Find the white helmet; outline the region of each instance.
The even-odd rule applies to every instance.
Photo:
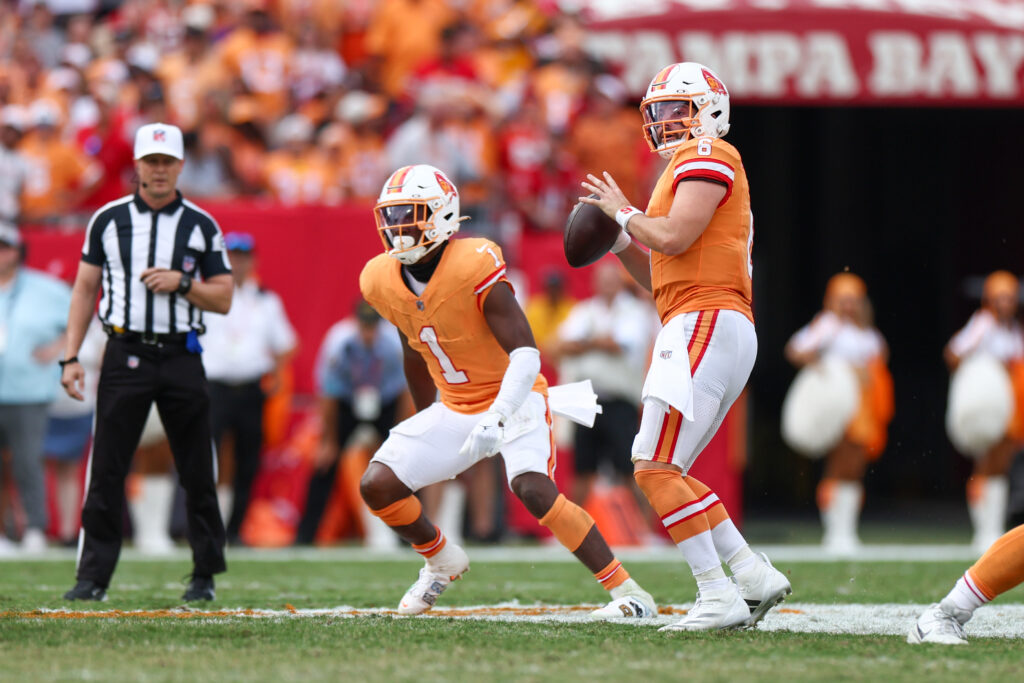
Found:
[[[698,137],[724,137],[729,129],[729,94],[723,82],[708,67],[692,62],[684,62],[670,65],[662,69],[654,78],[650,84],[640,108],[644,118],[644,134],[652,151],[657,151],[662,157],[670,158],[674,149],[687,140]]]
[[[375,219],[387,254],[405,264],[416,263],[458,231],[460,222],[458,193],[454,185],[441,170],[429,165],[420,164],[399,168],[385,182],[374,210]]]

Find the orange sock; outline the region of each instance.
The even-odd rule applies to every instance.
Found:
[[[671,537],[683,553],[695,576],[702,575],[713,570],[721,574],[721,565],[712,537],[707,510],[721,504],[716,495],[709,490],[700,496],[690,489],[679,471],[661,469],[646,469],[635,472],[634,477]]]
[[[432,540],[422,544],[413,544],[412,546],[415,551],[425,558],[431,558],[440,552],[446,545],[446,538],[437,526],[435,526],[436,536]]]
[[[549,510],[539,521],[541,525],[549,528],[559,542],[571,552],[575,552],[583,542],[589,532],[595,525],[594,521],[588,513],[579,506],[571,502],[564,495],[559,494]]]
[[[729,520],[730,517],[723,504],[719,503],[713,504],[705,510],[709,522],[709,526],[713,529],[723,522]],[[701,482],[690,476],[686,476],[683,481],[693,493],[700,499],[705,499],[708,495],[712,493],[711,489]]]
[[[414,496],[409,496],[378,510],[371,509],[371,513],[379,518],[391,527],[402,526],[406,526],[415,522],[422,515],[422,506],[418,498]]]
[[[605,589],[610,591],[623,583],[631,577],[627,571],[617,559],[613,559],[606,567],[594,574],[595,578]]]
[[[986,598],[990,600],[1024,582],[1024,524],[1006,533],[993,543],[990,547],[968,571],[970,577]]]

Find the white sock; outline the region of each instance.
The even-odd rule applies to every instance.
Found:
[[[720,565],[716,567],[694,575],[697,582],[698,589],[701,591],[715,591],[724,589],[731,584]]]
[[[731,557],[726,560],[731,572],[734,576],[747,570],[755,566],[758,562],[760,558],[752,552],[749,546],[745,545]]]
[[[614,600],[624,596],[638,593],[643,591],[642,589],[633,578],[629,578],[621,584],[610,590],[609,593]]]
[[[965,572],[958,580],[953,588],[946,597],[954,603],[958,608],[971,612],[989,601],[975,584],[970,577],[969,572]]]
[[[721,568],[721,562],[715,548],[710,531],[705,531],[686,539],[677,544],[689,565],[694,576],[700,576],[710,571],[718,571],[723,578],[725,575]]]
[[[724,561],[732,562],[731,558],[733,558],[748,548],[748,544],[731,519],[726,519],[711,529],[714,544],[720,558]]]
[[[821,511],[823,523],[825,530],[825,543],[858,544],[859,540],[857,533],[858,520],[863,496],[863,485],[859,482],[840,480],[835,483],[831,502],[827,508]]]

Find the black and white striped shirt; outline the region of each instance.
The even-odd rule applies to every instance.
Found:
[[[212,216],[179,194],[175,200],[158,211],[153,211],[138,194],[128,195],[105,205],[94,214],[88,225],[82,255],[84,262],[103,267],[102,294],[98,311],[100,319],[104,324],[139,333],[156,334],[202,330],[202,312],[177,293],[152,293],[140,280],[141,273],[150,266],[182,271],[199,280],[231,272],[221,230]]]

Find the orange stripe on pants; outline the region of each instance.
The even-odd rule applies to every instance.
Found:
[[[691,374],[695,373],[708,348],[719,313],[716,309],[709,316],[707,311],[700,311],[695,326],[688,343],[688,351],[691,370]]]

